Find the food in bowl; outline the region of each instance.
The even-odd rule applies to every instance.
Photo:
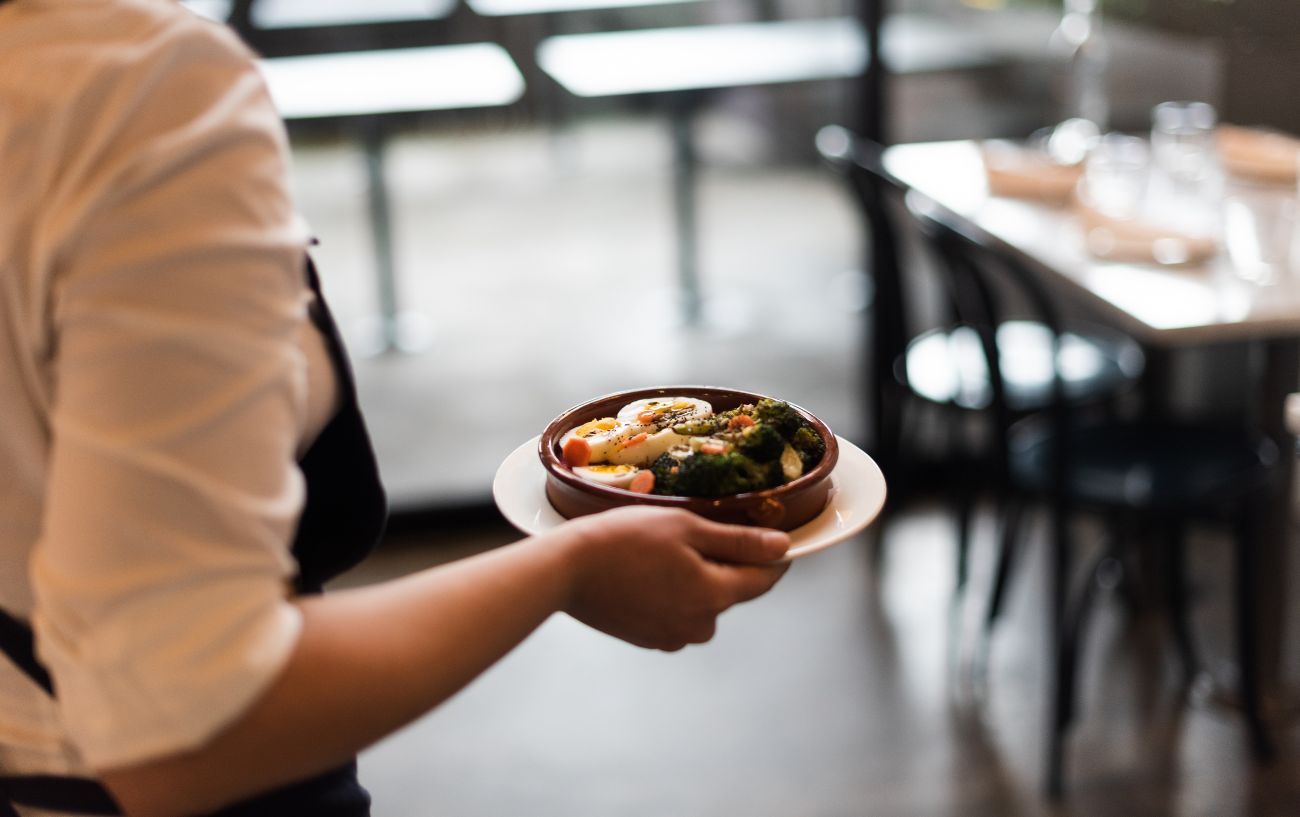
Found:
[[[561,458],[578,476],[594,482],[639,493],[689,497],[720,497],[778,487],[803,475],[825,455],[826,445],[810,423],[786,402],[767,398],[716,413],[709,402],[695,397],[671,396],[637,399],[623,406],[615,416],[593,419],[568,430],[560,440]]]
[[[824,511],[832,488],[831,474],[839,457],[835,434],[819,419],[800,407],[757,393],[707,386],[681,386],[628,391],[597,398],[565,411],[547,426],[538,443],[538,454],[547,473],[545,491],[550,504],[566,519],[632,504],[685,508],[717,521],[793,529]]]

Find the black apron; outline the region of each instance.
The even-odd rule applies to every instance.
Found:
[[[310,310],[312,321],[325,338],[338,384],[341,406],[299,462],[306,481],[306,501],[292,548],[299,567],[294,586],[300,594],[320,593],[324,583],[362,561],[382,534],[388,509],[373,450],[358,407],[355,382],[338,330],[322,297],[314,264],[307,258],[307,281],[316,297]],[[357,781],[355,760],[336,769],[220,810],[209,817],[368,817],[370,797]],[[97,780],[55,776],[6,776],[0,769],[0,817],[17,817],[13,804],[79,814],[121,815],[120,809]],[[50,676],[35,655],[32,632],[28,624],[0,610],[0,651],[52,696],[56,694]]]

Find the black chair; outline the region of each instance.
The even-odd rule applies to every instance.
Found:
[[[997,435],[1007,451],[1007,474],[1016,502],[1002,523],[1004,536],[990,610],[1000,607],[1015,552],[1018,511],[1028,501],[1044,502],[1050,517],[1052,678],[1046,788],[1054,798],[1063,791],[1066,736],[1076,713],[1076,693],[1081,641],[1097,592],[1124,580],[1132,547],[1122,532],[1136,528],[1160,532],[1156,544],[1163,567],[1168,619],[1189,685],[1200,670],[1188,617],[1183,534],[1192,523],[1223,523],[1234,533],[1233,602],[1240,699],[1254,754],[1261,760],[1271,757],[1272,745],[1261,716],[1256,679],[1253,592],[1254,523],[1279,461],[1277,447],[1268,437],[1241,429],[1163,420],[1096,420],[1077,410],[1059,369],[1052,374],[1050,403],[1037,416],[1016,420],[1010,407],[1010,391],[995,375],[991,380],[995,412],[1004,425]],[[908,197],[909,210],[940,259],[968,325],[977,332],[989,372],[1005,371],[999,358],[1005,352],[995,339],[1002,305],[999,293],[1012,286],[1034,308],[1059,350],[1065,336],[1058,307],[1031,270],[969,224],[914,193]],[[1100,556],[1090,565],[1082,591],[1071,592],[1074,552],[1070,523],[1075,514],[1091,512],[1109,521],[1111,534]]]
[[[998,505],[1004,504],[1006,477],[1005,445],[995,438],[984,444],[962,433],[967,419],[990,419],[994,436],[1009,420],[990,416],[1001,407],[1012,417],[1025,417],[1051,405],[1054,368],[1062,370],[1066,396],[1073,405],[1105,407],[1135,384],[1144,367],[1141,349],[1130,337],[1098,327],[1078,327],[1066,335],[1060,354],[1074,365],[1053,366],[1055,348],[1051,331],[1039,322],[1007,320],[995,332],[1003,367],[991,375],[976,332],[959,319],[922,332],[908,326],[911,306],[903,263],[900,224],[906,188],[884,167],[882,145],[834,125],[820,130],[816,142],[822,158],[846,181],[863,214],[868,239],[868,267],[874,287],[865,354],[870,363],[863,387],[871,419],[869,448],[891,481],[891,512],[899,509],[917,479],[918,452],[909,446],[907,420],[915,406],[936,407],[950,414],[940,426],[952,432],[941,459],[947,472],[969,476],[954,486],[957,550],[956,595],[962,596],[969,573],[969,545],[974,505],[979,491],[991,487]],[[961,292],[949,291],[950,312],[967,297]]]

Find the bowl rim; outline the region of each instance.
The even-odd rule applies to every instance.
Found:
[[[623,390],[598,396],[571,407],[553,419],[538,438],[537,452],[548,475],[581,491],[614,499],[635,499],[638,503],[671,507],[716,506],[725,502],[742,503],[780,498],[816,483],[828,477],[838,461],[838,440],[827,424],[811,412],[797,404],[783,399],[807,420],[823,439],[826,449],[820,462],[811,469],[790,482],[772,488],[717,497],[697,497],[645,494],[594,482],[574,474],[560,456],[556,444],[559,438],[571,428],[596,417],[581,418],[582,413],[597,403],[620,400],[625,403],[651,396],[662,395],[703,397],[709,393],[738,398],[743,402],[756,402],[761,399],[782,400],[762,393],[729,387],[705,385],[676,385]]]

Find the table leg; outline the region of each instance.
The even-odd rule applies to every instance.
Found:
[[[1287,395],[1300,390],[1300,339],[1271,340],[1263,344],[1264,359],[1260,379],[1257,425],[1278,444],[1281,475],[1262,527],[1254,579],[1259,627],[1257,669],[1260,689],[1268,711],[1276,712],[1286,704],[1287,692],[1283,675],[1284,648],[1288,635],[1287,626],[1288,593],[1297,592],[1298,588],[1289,586],[1289,551],[1292,545],[1291,518],[1296,456],[1295,443],[1285,423],[1285,402]]]
[[[699,326],[702,315],[702,300],[698,271],[698,244],[696,198],[696,173],[698,162],[693,131],[695,107],[695,97],[688,93],[678,93],[669,96],[674,165],[673,184],[674,213],[677,238],[679,289],[683,319],[687,326]]]
[[[386,177],[386,160],[387,140],[383,124],[375,119],[363,124],[362,135],[367,174],[368,208],[374,255],[379,313],[363,326],[359,354],[375,354],[394,351],[413,353],[427,349],[431,341],[431,326],[426,316],[400,310],[394,258],[390,198]]]

